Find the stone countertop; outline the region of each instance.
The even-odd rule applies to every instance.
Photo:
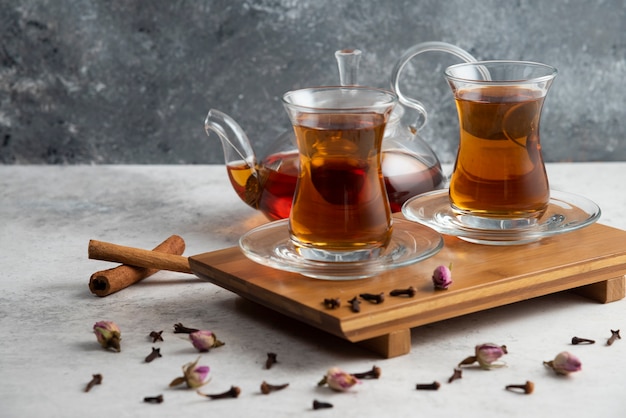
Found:
[[[182,236],[187,243],[186,256],[236,245],[239,235],[266,220],[239,200],[229,185],[224,166],[0,166],[0,336],[0,415],[9,417],[138,416],[257,416],[290,417],[311,414],[348,417],[389,416],[468,416],[495,417],[563,415],[616,417],[624,415],[623,389],[626,385],[626,342],[618,341],[608,348],[605,343],[612,329],[626,329],[626,301],[597,304],[567,291],[413,329],[411,353],[385,360],[359,347],[271,311],[191,275],[163,271],[131,287],[101,299],[87,290],[90,274],[114,265],[86,258],[90,238],[150,249],[173,233]],[[586,196],[603,208],[601,223],[626,230],[625,162],[601,163],[547,164],[552,188]],[[189,390],[168,388],[169,381],[183,374],[180,368],[200,355],[182,335],[173,333],[173,324],[180,322],[188,326],[213,330],[226,345],[199,356],[201,364],[210,365],[212,380],[200,390],[206,393],[219,393],[236,384],[243,391],[238,399],[210,401]],[[507,367],[489,371],[467,369],[460,381],[446,383],[457,363],[473,353],[474,345],[486,342],[508,345]],[[383,369],[380,380],[368,380],[349,393],[337,393],[315,386],[327,369],[335,365],[351,372],[367,371],[375,364]],[[107,352],[98,345],[91,327],[99,320],[114,320],[122,329],[122,352]],[[541,364],[562,351],[570,351],[582,359],[583,371],[565,378],[557,376]],[[503,390],[505,385],[522,383],[531,379],[537,387],[530,397]],[[288,389],[265,396],[258,389],[263,380],[273,384],[290,383]],[[415,391],[415,383],[442,382],[440,391]],[[103,375],[103,383],[84,394],[84,386],[96,372]],[[332,410],[311,411],[313,398],[333,403]],[[279,363],[269,370],[263,369],[267,352],[277,352]],[[570,345],[574,335],[597,340],[595,345]],[[148,364],[143,361],[153,347],[159,347],[163,356]],[[163,394],[165,401],[158,405],[143,403],[143,397]],[[164,341],[153,344],[148,333],[163,330]]]

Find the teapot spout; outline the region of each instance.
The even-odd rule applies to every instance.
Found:
[[[222,145],[226,167],[231,184],[240,198],[247,204],[255,209],[259,209],[259,202],[262,191],[259,180],[259,175],[256,164],[256,158],[248,137],[240,126],[229,116],[224,113],[211,108],[205,120],[204,126],[206,134],[210,137],[210,131],[214,132],[220,140]]]
[[[227,165],[235,163],[238,164],[244,163],[250,167],[254,168],[256,161],[255,155],[248,138],[246,134],[238,123],[228,115],[212,108],[208,113],[204,125],[206,134],[210,137],[210,130],[217,134],[222,144],[225,161]]]

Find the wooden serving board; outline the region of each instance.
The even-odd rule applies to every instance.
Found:
[[[296,273],[285,272],[258,264],[246,258],[237,246],[189,257],[190,267],[196,275],[252,301],[352,342],[359,343],[387,358],[409,353],[411,344],[410,332],[411,328],[548,294],[573,289],[592,299],[605,303],[623,299],[625,294],[626,252],[626,232],[600,224],[594,224],[583,229],[520,246],[488,246],[469,243],[446,235],[444,248],[436,255],[419,263],[387,272],[373,278],[347,281],[331,281],[308,278]],[[431,280],[432,272],[437,266],[452,264],[453,283],[448,290],[435,290]],[[361,293],[385,293],[385,301],[379,305],[362,300],[360,313],[352,312],[348,301]],[[389,297],[390,290],[415,286],[418,292],[415,297]],[[323,305],[324,298],[340,298],[341,306],[336,309],[328,309]]]

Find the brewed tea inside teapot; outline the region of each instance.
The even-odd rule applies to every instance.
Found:
[[[216,133],[221,141],[229,180],[239,197],[248,205],[259,210],[272,221],[289,217],[299,169],[299,156],[293,131],[288,131],[280,135],[270,146],[268,154],[257,158],[248,137],[241,127],[229,116],[212,108],[205,119],[205,132],[210,136],[210,132]],[[386,126],[383,142],[382,159],[382,172],[391,210],[398,213],[405,201],[416,195],[444,187],[446,179],[437,156],[416,131],[425,123],[426,114],[421,103],[402,94],[397,87],[401,70],[411,58],[434,47],[441,51],[451,52],[467,61],[475,61],[470,55],[454,46],[438,42],[417,45],[406,52],[395,66],[391,84],[400,99]],[[335,53],[342,85],[355,85],[361,52],[357,50],[340,50]],[[419,126],[404,122],[409,111],[416,111],[422,121]]]

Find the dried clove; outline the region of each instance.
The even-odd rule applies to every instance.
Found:
[[[355,377],[358,379],[379,379],[381,375],[381,370],[378,366],[373,366],[372,369],[366,372],[360,373],[354,373],[351,375]]]
[[[87,384],[84,391],[87,392],[88,392],[94,387],[92,386],[98,385],[102,383],[102,375],[100,374],[93,374],[92,377],[91,381]]]
[[[588,339],[584,338],[580,338],[575,336],[573,337],[572,338],[571,343],[572,345],[585,344],[594,344],[595,342],[595,340]]]
[[[278,385],[274,385],[270,384],[265,381],[263,381],[260,387],[261,392],[264,394],[268,394],[274,391],[278,391],[284,389],[289,386],[289,383],[282,384]]]
[[[144,397],[144,399],[143,401],[147,403],[152,403],[159,404],[163,402],[164,400],[162,393],[157,396],[151,397]]]
[[[389,292],[390,296],[404,296],[413,297],[416,295],[417,291],[416,287],[411,286],[405,289],[396,289]]]
[[[607,341],[607,345],[612,345],[617,339],[621,339],[620,332],[620,330],[611,330],[612,335],[611,336]]]
[[[191,333],[199,331],[199,329],[186,327],[181,323],[178,323],[174,324],[174,333],[180,333],[191,334]]]
[[[316,400],[314,400],[313,403],[313,409],[315,410],[322,409],[333,408],[333,406],[331,403],[323,402]]]
[[[458,368],[455,368],[454,371],[453,375],[448,379],[448,383],[452,383],[454,380],[461,379],[462,377],[462,370]]]
[[[507,385],[504,389],[511,391],[516,391],[521,388],[523,394],[529,394],[533,393],[534,389],[534,383],[530,381],[526,381],[526,383],[522,385],[518,384],[514,385]]]
[[[353,299],[349,300],[350,305],[352,312],[357,313],[361,312],[360,311],[360,300],[355,296]]]
[[[324,306],[328,309],[335,309],[340,307],[341,303],[339,298],[325,298],[323,302]]]
[[[197,392],[199,395],[215,400],[219,399],[236,398],[240,395],[241,391],[239,387],[235,386],[231,386],[231,388],[227,391],[222,393],[216,394],[205,394],[198,391]]]
[[[152,342],[155,343],[159,341],[164,341],[162,337],[163,330],[162,330],[158,332],[156,331],[151,331],[149,335],[153,340]]]
[[[152,352],[145,358],[145,362],[148,363],[154,360],[154,359],[162,357],[162,356],[160,353],[160,348],[156,348],[152,347]]]
[[[438,390],[440,387],[440,383],[436,381],[431,382],[433,383],[427,384],[416,384],[416,390]]]
[[[382,292],[378,294],[364,293],[363,293],[359,295],[361,298],[375,304],[379,304],[384,302],[384,293]]]
[[[265,363],[265,367],[266,369],[270,369],[274,364],[278,363],[277,358],[277,354],[272,352],[268,352],[267,354],[267,358]]]

